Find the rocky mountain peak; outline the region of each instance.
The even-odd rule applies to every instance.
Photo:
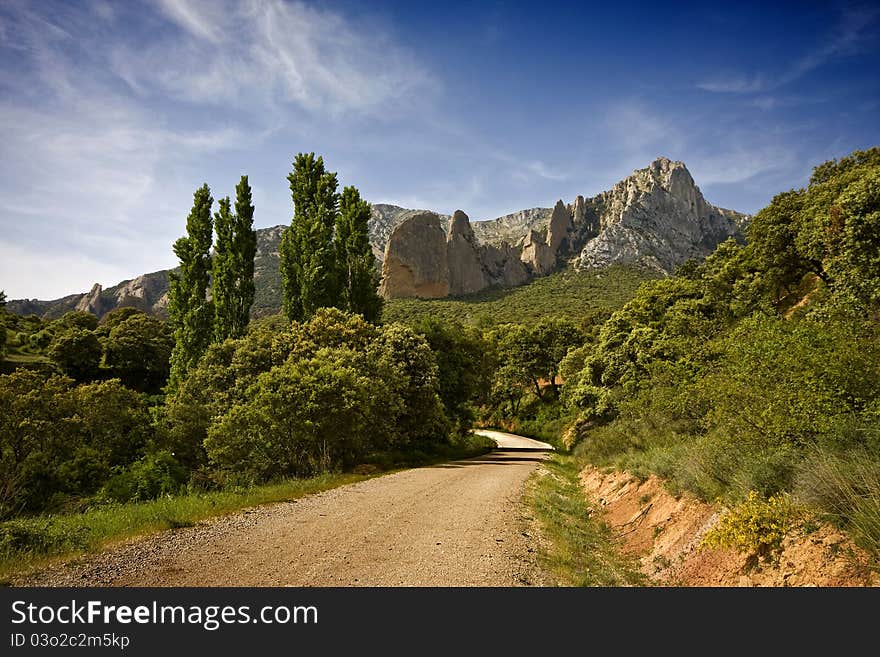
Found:
[[[475,239],[474,232],[467,214],[461,210],[456,210],[453,215],[449,225],[449,231],[448,238],[450,242],[459,236],[472,243]]]

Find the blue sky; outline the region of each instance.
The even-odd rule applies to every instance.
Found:
[[[176,264],[170,246],[182,232],[194,189],[206,180],[217,198],[231,193],[242,172],[251,176],[259,228],[289,222],[292,211],[286,177],[297,151],[317,151],[345,184],[356,185],[367,200],[448,212],[461,207],[475,220],[600,192],[661,154],[684,161],[711,203],[754,213],[780,191],[805,185],[813,165],[880,142],[880,10],[875,3],[622,3],[288,2],[284,0],[176,0],[76,1],[4,0],[0,10],[0,285],[11,298],[54,298]]]

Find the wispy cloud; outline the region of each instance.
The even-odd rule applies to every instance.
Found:
[[[271,138],[290,139],[290,129],[325,132],[328,116],[344,117],[351,124],[396,107],[400,113],[428,98],[432,80],[423,67],[379,28],[369,32],[331,11],[278,0],[221,0],[201,3],[184,0],[158,0],[151,4],[112,4],[97,0],[84,5],[39,5],[13,0],[0,11],[0,138],[5,156],[0,160],[0,220],[5,238],[18,246],[4,246],[4,263],[24,263],[0,270],[0,286],[12,297],[37,295],[58,293],[86,290],[96,281],[107,284],[174,263],[169,245],[178,234],[195,186],[211,175],[256,161],[248,155]],[[64,262],[62,278],[34,275],[41,252],[45,262]],[[271,224],[286,219],[284,214],[269,219],[265,197],[259,197],[261,216]],[[239,162],[231,166],[214,164],[226,160]],[[133,23],[143,23],[148,29],[132,29]]]
[[[157,9],[187,37],[173,34],[137,51],[120,44],[113,52],[113,70],[139,94],[164,93],[188,102],[251,107],[255,104],[291,106],[313,112],[368,114],[393,112],[397,105],[413,103],[432,91],[437,83],[412,55],[395,45],[391,37],[379,31],[364,32],[338,14],[296,2],[277,0],[218,0],[207,4],[185,0],[160,0]]]
[[[877,39],[877,24],[880,17],[880,8],[873,6],[858,6],[845,9],[830,36],[812,50],[793,61],[779,73],[756,72],[752,74],[730,73],[699,82],[696,86],[700,89],[716,93],[743,94],[768,92],[794,82],[830,61],[834,59],[857,54],[868,44]]]
[[[735,74],[728,77],[723,77],[699,83],[697,87],[706,91],[718,93],[749,93],[765,91],[772,85],[764,76],[757,74],[750,77]]]

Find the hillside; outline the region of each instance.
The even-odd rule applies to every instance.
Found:
[[[399,298],[386,300],[382,321],[412,324],[429,317],[457,321],[475,326],[484,327],[507,323],[532,323],[551,318],[569,318],[579,322],[617,309],[628,301],[642,282],[656,277],[656,273],[625,266],[614,266],[603,270],[581,271],[568,269],[536,280],[515,289],[491,288],[471,295],[442,299]]]

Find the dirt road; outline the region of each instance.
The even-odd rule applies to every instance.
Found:
[[[534,559],[535,537],[521,499],[524,482],[545,455],[532,451],[502,450],[478,458],[400,472],[327,491],[292,502],[261,507],[130,542],[98,555],[41,573],[20,584],[51,586],[437,586],[514,586],[546,583]]]

